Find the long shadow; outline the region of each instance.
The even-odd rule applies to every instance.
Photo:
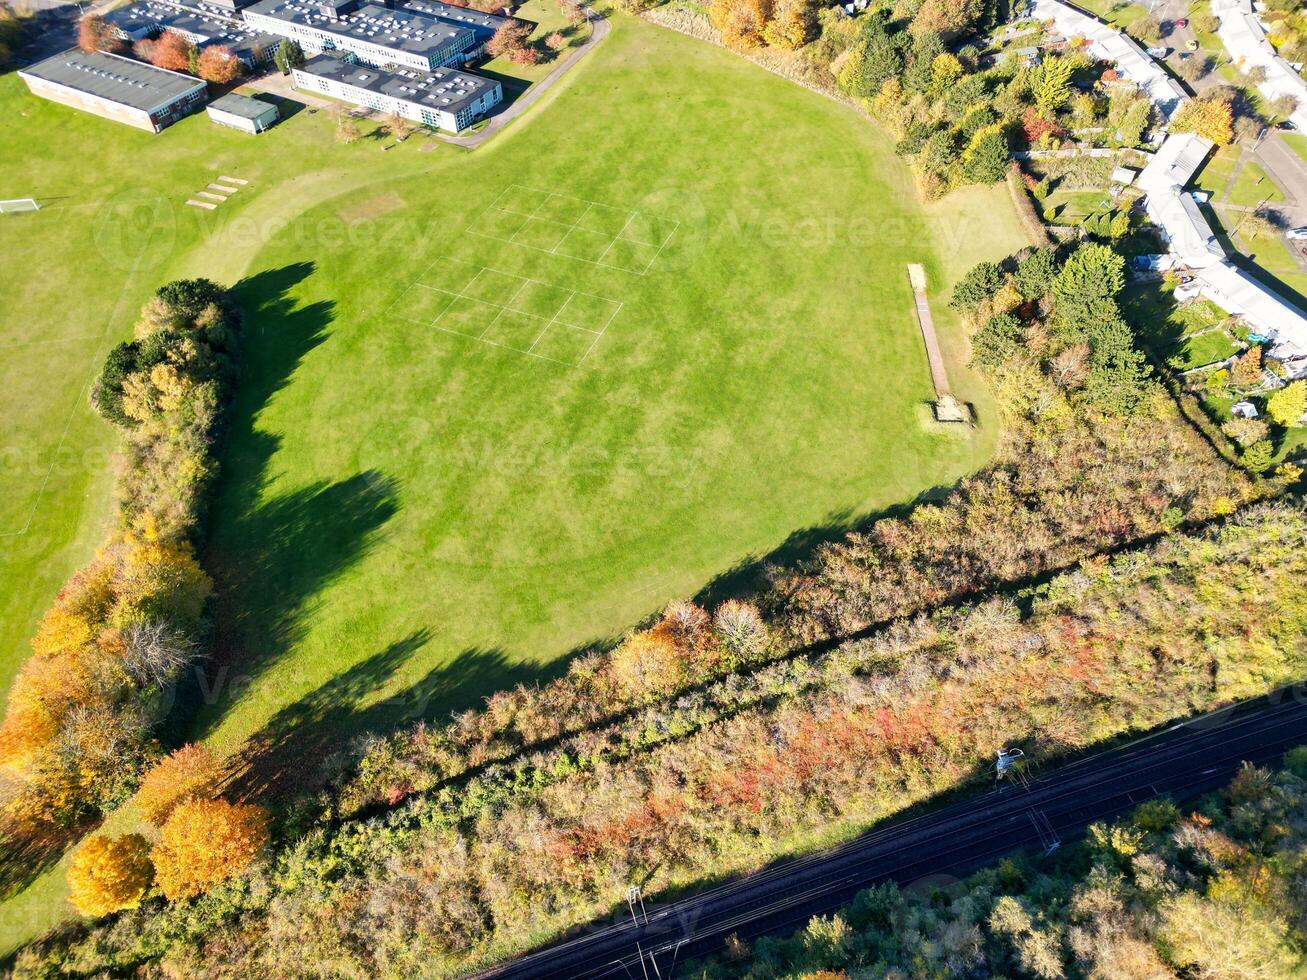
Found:
[[[226,788],[242,799],[282,801],[317,788],[337,769],[350,740],[363,734],[382,735],[398,727],[441,715],[471,690],[495,689],[538,678],[538,667],[514,662],[501,650],[466,649],[450,662],[434,667],[416,681],[380,697],[382,691],[432,638],[431,630],[423,629],[413,632],[339,674],[293,704],[281,709],[247,745],[233,762]]]
[[[748,555],[729,568],[713,577],[694,597],[696,604],[714,606],[727,599],[755,596],[766,587],[769,578],[776,568],[796,568],[814,556],[821,546],[841,540],[851,531],[868,527],[880,519],[904,517],[920,504],[941,501],[957,486],[953,484],[937,485],[921,492],[911,499],[881,509],[859,513],[847,510],[834,513],[823,523],[791,532],[781,544],[763,555]]]
[[[1159,284],[1142,284],[1127,290],[1123,297],[1122,306],[1123,315],[1136,334],[1141,345],[1149,350],[1172,370],[1179,370],[1176,365],[1187,365],[1189,357],[1190,343],[1181,326],[1170,318],[1178,306],[1172,294],[1163,290]]]
[[[391,479],[370,470],[336,482],[321,481],[267,498],[265,494],[271,464],[281,440],[257,429],[258,418],[271,399],[287,385],[305,356],[325,340],[335,309],[329,301],[298,305],[289,291],[313,273],[312,263],[299,263],[244,279],[232,290],[245,313],[246,337],[243,374],[232,407],[220,481],[215,496],[204,562],[215,583],[215,637],[211,655],[181,683],[164,735],[169,743],[204,736],[262,673],[294,644],[303,631],[303,614],[313,597],[364,554],[379,528],[396,512],[397,488]]]

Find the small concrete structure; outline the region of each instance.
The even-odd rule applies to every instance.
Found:
[[[230,93],[209,104],[206,111],[213,122],[253,134],[259,134],[276,123],[279,117],[277,106],[267,102],[234,93]]]
[[[925,269],[921,264],[911,263],[907,267],[909,279],[913,289],[916,312],[926,350],[928,363],[935,392],[934,415],[938,422],[970,422],[968,410],[950,392],[943,357],[938,342],[926,294],[927,280]]]

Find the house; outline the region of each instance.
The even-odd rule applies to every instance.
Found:
[[[268,102],[234,93],[230,93],[210,103],[207,107],[206,111],[211,120],[219,124],[254,134],[258,134],[276,123],[279,117],[279,112],[277,106]]]
[[[84,52],[74,48],[22,69],[18,73],[35,95],[116,121],[157,133],[179,119],[202,108],[205,102],[207,85],[203,80],[178,72],[162,69],[125,57],[104,52]]]
[[[247,70],[254,70],[270,62],[282,38],[274,34],[252,31],[230,11],[202,2],[191,5],[176,4],[159,0],[139,0],[126,6],[107,12],[103,19],[119,36],[130,42],[156,36],[165,30],[175,31],[185,37],[200,49],[213,45],[221,45],[227,48],[243,63]]]
[[[502,86],[498,81],[444,67],[422,72],[404,69],[388,71],[322,54],[311,59],[293,71],[295,86],[306,91],[313,91],[388,114],[395,113],[416,122],[451,132],[462,131],[503,100]]]
[[[1267,101],[1283,96],[1293,99],[1296,107],[1289,117],[1300,130],[1307,130],[1307,83],[1287,61],[1278,55],[1271,43],[1249,0],[1213,0],[1212,13],[1219,18],[1218,34],[1237,68],[1246,74],[1256,68],[1263,69],[1264,77],[1257,87]]]
[[[1059,32],[1069,37],[1083,37],[1088,43],[1090,53],[1099,60],[1113,62],[1116,67],[1116,78],[1138,86],[1169,120],[1186,98],[1185,90],[1135,42],[1124,34],[1069,4],[1054,0],[1036,0],[1032,9],[1035,17],[1051,21]]]
[[[394,65],[422,71],[462,64],[478,49],[478,34],[471,27],[441,19],[413,9],[393,9],[371,2],[360,4],[355,0],[323,0],[317,3],[306,0],[261,0],[241,12],[248,27],[296,40],[307,55],[345,51],[364,64],[379,67]]]

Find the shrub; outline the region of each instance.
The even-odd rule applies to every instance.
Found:
[[[70,902],[85,916],[96,917],[138,906],[151,883],[153,870],[149,855],[150,845],[140,834],[127,834],[116,838],[102,835],[92,836],[73,855],[67,875]]]
[[[136,798],[136,805],[146,820],[157,826],[162,825],[177,806],[184,802],[208,797],[214,792],[222,773],[222,765],[204,745],[193,743],[179,748],[157,763],[142,778]]]
[[[1275,391],[1267,401],[1267,412],[1275,423],[1286,428],[1300,425],[1307,410],[1307,381],[1297,380]]]
[[[267,842],[269,837],[269,816],[263,808],[252,805],[234,804],[220,800],[190,800],[177,806],[161,828],[160,839],[151,854],[160,888],[168,899],[190,898],[203,893],[245,869]]]

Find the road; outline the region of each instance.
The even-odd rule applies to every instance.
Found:
[[[828,913],[846,904],[860,889],[891,879],[905,886],[943,876],[957,877],[1019,849],[1044,847],[1079,833],[1091,822],[1115,818],[1155,795],[1192,796],[1221,786],[1245,760],[1260,764],[1275,763],[1287,748],[1307,743],[1307,689],[1299,689],[1177,724],[1122,746],[1072,762],[1031,781],[1028,788],[1006,785],[915,819],[886,825],[830,852],[787,862],[686,899],[621,916],[619,923],[600,926],[578,937],[481,973],[480,977],[584,980],[602,977],[672,976],[677,962],[716,951],[732,933],[744,940],[795,929],[815,915]]]

